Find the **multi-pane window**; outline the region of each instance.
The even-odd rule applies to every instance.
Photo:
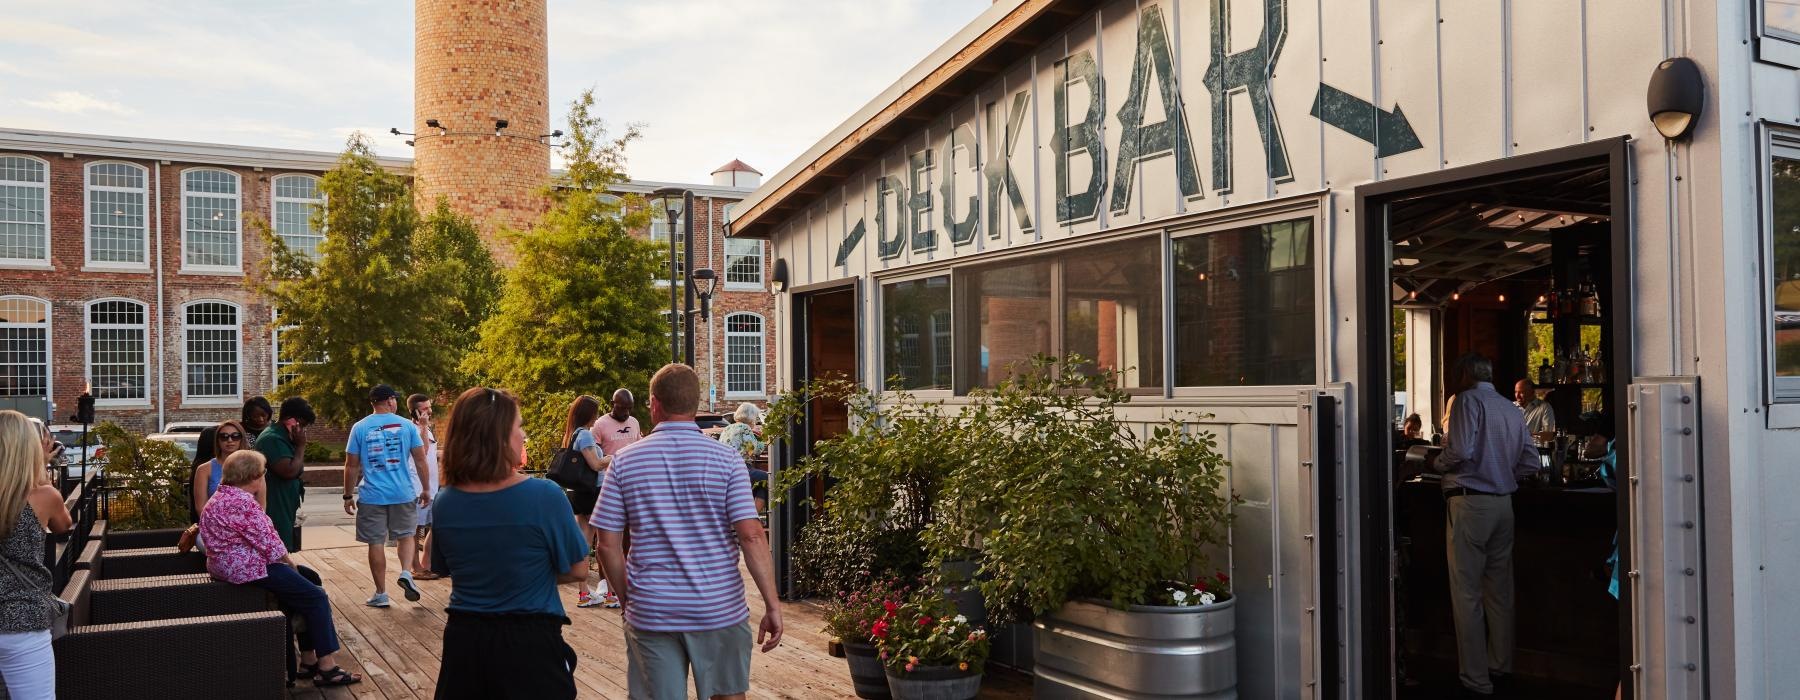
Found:
[[[0,396],[48,396],[49,320],[49,305],[46,301],[25,297],[0,297]]]
[[[320,254],[319,248],[324,238],[323,232],[314,226],[314,213],[324,205],[324,198],[318,187],[318,178],[306,175],[287,175],[274,178],[273,219],[275,232],[290,249],[317,260]]]
[[[48,166],[41,160],[19,156],[0,156],[0,260],[47,263],[49,259],[48,226]]]
[[[283,349],[283,336],[293,329],[293,326],[276,326],[272,332],[274,345],[273,355],[275,371],[275,385],[278,390],[297,378],[297,362],[290,358],[294,351],[290,348]]]
[[[1314,383],[1316,347],[1311,218],[1214,232],[1175,240],[1172,247],[1175,285],[1176,384],[1184,386],[1259,385],[1301,385]]]
[[[652,207],[650,238],[652,242],[659,244],[659,249],[667,253],[673,236],[673,251],[672,256],[674,260],[672,274],[661,277],[657,280],[663,284],[669,284],[672,279],[678,284],[685,279],[685,227],[681,225],[681,220],[677,218],[675,226],[671,227],[666,211],[659,207]]]
[[[88,348],[88,371],[92,394],[96,400],[130,402],[147,400],[147,311],[143,304],[127,300],[102,300],[90,303],[87,310]]]
[[[1772,317],[1770,330],[1772,371],[1776,399],[1800,400],[1800,137],[1790,143],[1785,135],[1778,135],[1771,149],[1771,167],[1765,195],[1768,221],[1771,228],[1768,279]]]
[[[764,282],[764,263],[763,242],[759,240],[734,238],[727,238],[725,242],[726,262],[724,280],[727,288],[762,289]]]
[[[148,233],[146,170],[130,163],[102,162],[89,165],[86,172],[87,230],[87,259],[90,264],[138,267],[147,265]]]
[[[949,275],[942,275],[923,279],[905,281],[883,285],[882,294],[884,381],[894,388],[909,390],[951,388],[951,296]]]
[[[725,317],[726,335],[726,391],[728,396],[751,395],[761,395],[765,392],[764,377],[765,368],[763,318],[754,313],[733,313]]]
[[[186,171],[183,175],[183,231],[184,267],[240,269],[241,256],[239,179],[235,174],[220,170],[203,169]]]
[[[1028,368],[1033,357],[1041,354],[1054,355],[1053,330],[1057,307],[1052,296],[1052,261],[1038,259],[974,269],[958,277],[967,292],[961,314],[972,332],[964,336],[976,341],[972,346],[966,345],[967,387],[991,387]]]
[[[236,397],[240,395],[239,380],[240,330],[237,306],[228,303],[207,301],[191,303],[184,308],[184,360],[185,374],[184,395],[188,398],[205,398]]]

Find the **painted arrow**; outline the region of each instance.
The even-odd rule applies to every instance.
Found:
[[[1374,145],[1377,157],[1385,157],[1423,148],[1422,144],[1397,103],[1392,113],[1380,110],[1373,104],[1329,85],[1321,83],[1310,114],[1326,123]]]

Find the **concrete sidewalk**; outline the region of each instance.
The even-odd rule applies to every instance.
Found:
[[[303,549],[325,549],[343,547],[359,547],[363,545],[354,539],[354,516],[344,513],[342,496],[344,492],[340,486],[310,486],[305,489],[305,495],[299,513]]]

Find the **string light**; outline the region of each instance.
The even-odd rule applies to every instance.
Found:
[[[1453,292],[1452,297],[1452,301],[1460,300],[1460,292]]]
[[[1505,294],[1499,294],[1498,297],[1498,301],[1501,302],[1505,302],[1506,298]]]

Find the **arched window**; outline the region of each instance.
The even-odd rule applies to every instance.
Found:
[[[275,231],[289,248],[306,255],[316,261],[319,257],[319,247],[325,237],[323,231],[314,227],[313,220],[314,212],[324,205],[325,200],[318,188],[319,179],[309,175],[284,175],[274,179],[273,220]]]
[[[48,219],[49,211],[48,181],[49,167],[45,161],[26,156],[0,155],[0,261],[49,265]]]
[[[148,399],[147,306],[128,299],[102,299],[87,304],[87,372],[92,394],[97,402],[138,403]]]
[[[726,393],[728,398],[741,397],[762,397],[765,391],[764,319],[755,313],[734,313],[725,316],[726,336]]]
[[[238,175],[227,171],[211,169],[197,169],[183,172],[183,268],[203,271],[241,271],[241,201]]]
[[[136,165],[119,162],[96,162],[86,168],[87,264],[105,267],[147,268],[148,264],[147,205],[146,170]]]
[[[18,296],[0,296],[0,396],[49,396],[50,318],[50,306],[48,302],[37,298]]]
[[[239,308],[232,303],[220,301],[200,301],[190,303],[183,308],[184,346],[183,350],[184,376],[184,397],[189,399],[222,398],[238,398],[240,394],[240,341]]]

